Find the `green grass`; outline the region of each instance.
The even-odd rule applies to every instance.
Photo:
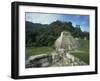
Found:
[[[70,53],[72,54],[76,57],[77,57],[81,60],[88,64],[89,64],[89,53],[84,53],[86,52],[82,53]]]
[[[53,48],[49,47],[27,47],[26,50],[25,54],[26,52],[26,58],[27,60],[30,56],[40,54],[47,53],[45,54],[50,54],[53,50]]]
[[[81,40],[83,39],[79,40],[80,44],[80,46],[79,50],[87,52],[89,52],[89,40]]]
[[[81,40],[83,39],[79,40],[80,44],[80,46],[78,50],[80,52],[72,52],[71,54],[77,57],[81,60],[88,64],[89,64],[89,40]]]

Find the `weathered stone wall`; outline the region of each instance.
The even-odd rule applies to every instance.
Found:
[[[52,61],[51,55],[45,54],[39,54],[41,55],[36,55],[30,56],[28,60],[26,62],[26,68],[37,67],[46,67],[51,65],[51,61]]]

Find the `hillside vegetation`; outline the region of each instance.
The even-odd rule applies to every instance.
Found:
[[[84,32],[82,31],[80,26],[78,25],[75,27],[73,26],[71,22],[65,22],[57,21],[53,22],[50,24],[46,24],[34,23],[26,21],[25,25],[26,23],[26,47],[30,47],[33,46],[37,47],[46,46],[52,46],[53,45],[55,40],[59,37],[62,31],[69,31],[75,39],[76,38],[84,39],[84,37],[87,39],[89,39],[89,32]]]

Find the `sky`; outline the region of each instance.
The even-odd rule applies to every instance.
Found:
[[[45,13],[38,13],[30,12],[26,12],[25,15],[25,20],[28,21],[35,23],[48,24],[52,23],[53,22],[58,20],[66,22],[72,22],[72,24],[75,28],[76,25],[80,25],[82,31],[86,31],[89,32],[89,15],[85,15],[71,14],[59,14]]]

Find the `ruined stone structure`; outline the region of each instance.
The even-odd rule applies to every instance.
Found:
[[[80,46],[78,40],[75,40],[70,33],[70,32],[63,31],[62,33],[61,31],[61,34],[59,38],[55,41],[55,51],[54,51],[50,54],[43,54],[32,56],[30,56],[28,60],[26,62],[26,68],[35,67],[49,67],[52,66],[50,67],[55,66],[69,66],[82,65],[86,65],[86,63],[85,63],[78,58],[74,56],[69,53],[70,50],[75,50]]]
[[[61,49],[70,50],[77,49],[79,46],[79,42],[73,38],[71,34],[70,33],[70,32],[63,31],[63,33],[62,31],[60,37],[56,40],[55,45],[56,50]]]
[[[41,55],[36,55],[30,56],[28,60],[26,62],[26,68],[35,67],[46,67],[51,65],[51,60],[52,60],[50,55],[46,54],[39,54]]]

